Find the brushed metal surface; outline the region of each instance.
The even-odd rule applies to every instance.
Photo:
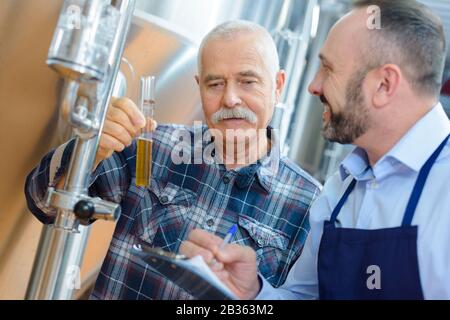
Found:
[[[42,226],[26,209],[23,189],[25,178],[28,173],[51,147],[68,137],[66,124],[58,121],[58,111],[57,107],[61,85],[59,78],[45,63],[62,0],[1,0],[0,6],[0,143],[2,154],[0,163],[0,299],[22,299],[24,296]],[[157,108],[155,117],[159,123],[190,123],[195,119],[202,119],[202,114],[199,96],[194,77],[196,69],[196,42],[179,33],[168,22],[148,14],[137,12],[134,20],[124,56],[132,63],[137,77],[141,74],[153,74],[157,76]],[[114,225],[110,226],[97,222],[92,230],[82,271],[82,278],[93,278],[92,273],[97,270],[105,254]],[[126,76],[126,66],[121,68]],[[130,82],[128,88],[132,90]]]

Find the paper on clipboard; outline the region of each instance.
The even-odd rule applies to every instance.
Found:
[[[164,276],[193,295],[196,299],[215,300],[235,300],[237,298],[220,280],[209,267],[201,256],[197,256],[190,259],[163,250],[159,248],[154,248],[139,244],[133,246],[132,253],[138,256],[151,267]]]

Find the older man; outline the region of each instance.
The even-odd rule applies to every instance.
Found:
[[[133,101],[125,98],[115,100],[109,109],[96,160],[96,169],[92,176],[91,195],[121,203],[122,211],[108,252],[91,297],[99,299],[187,299],[192,298],[186,291],[159,275],[130,253],[132,245],[141,241],[176,253],[181,243],[193,228],[202,228],[223,237],[233,224],[239,225],[235,241],[252,247],[257,253],[259,271],[271,285],[277,287],[283,283],[293,263],[300,255],[309,229],[308,210],[320,187],[311,177],[286,158],[281,156],[277,136],[268,126],[284,85],[285,73],[280,71],[276,47],[269,33],[258,25],[241,20],[220,25],[206,36],[199,51],[199,72],[197,77],[207,126],[189,127],[169,125],[161,125],[154,131],[152,180],[148,188],[137,186],[135,173],[136,161],[136,143],[132,140],[146,123]],[[61,185],[73,145],[72,141],[47,155],[27,178],[26,191],[29,208],[42,223],[51,223],[56,213],[43,205],[43,198],[48,185]]]
[[[235,245],[216,251],[221,239],[196,229],[181,250],[190,255],[207,251],[223,264],[216,272],[241,298],[302,299],[315,298],[332,299],[450,299],[450,198],[448,194],[450,187],[450,123],[438,99],[441,85],[445,55],[445,40],[441,23],[427,8],[413,0],[365,0],[355,2],[355,8],[332,28],[320,54],[321,66],[309,89],[312,94],[320,97],[324,105],[323,128],[325,137],[333,141],[356,144],[357,148],[344,160],[338,172],[328,180],[321,195],[310,210],[311,231],[301,257],[294,265],[282,287],[275,289],[262,278],[257,278],[254,254],[251,249]],[[381,15],[381,29],[372,29],[373,12],[369,5],[378,5]]]

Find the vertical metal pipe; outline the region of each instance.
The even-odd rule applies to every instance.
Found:
[[[89,227],[80,227],[80,233],[74,233],[72,227],[77,228],[77,221],[74,217],[73,212],[59,209],[56,224],[62,228],[50,227],[44,231],[40,241],[27,292],[26,299],[70,299],[73,295],[73,291],[77,286],[78,271],[82,260],[89,233]],[[94,111],[99,117],[101,131],[116,77],[119,70],[125,44],[135,5],[135,0],[118,0],[113,3],[120,10],[121,16],[109,59],[110,69],[105,81],[100,87],[100,99],[95,98],[95,106]],[[100,135],[98,134],[92,138],[87,140],[78,137],[72,156],[68,173],[66,178],[65,191],[73,193],[74,195],[87,193],[89,178],[99,141]]]
[[[85,249],[90,230],[90,227],[80,226],[80,233],[73,233],[67,230],[54,228],[53,226],[45,226],[40,239],[38,250],[26,294],[26,300],[33,300],[51,299],[64,300],[71,299],[73,294],[73,290],[79,289],[80,279],[80,264],[82,260],[82,255]]]
[[[320,62],[318,55],[330,29],[337,19],[342,9],[342,8],[334,3],[330,4],[323,1],[321,5],[320,21],[315,40],[310,52],[310,59],[305,72],[303,84],[298,102],[298,107],[294,116],[291,122],[291,127],[294,129],[289,133],[288,142],[290,147],[289,152],[289,157],[302,167],[311,172],[317,172],[320,161],[316,159],[311,161],[306,158],[311,156],[312,151],[309,148],[312,144],[316,150],[320,149],[319,145],[323,146],[324,142],[320,135],[321,121],[321,116],[316,117],[318,122],[312,121],[312,115],[317,112],[321,113],[321,111],[316,111],[315,108],[317,99],[309,94],[308,89],[309,84],[313,79],[319,67]],[[313,158],[317,158],[315,153]]]
[[[280,144],[284,146],[288,131],[289,126],[292,116],[292,112],[294,108],[296,100],[299,94],[299,90],[304,74],[307,53],[310,45],[311,35],[311,30],[313,19],[313,13],[318,4],[318,0],[308,0],[305,9],[304,18],[302,22],[297,24],[293,32],[289,28],[289,24],[293,18],[292,16],[288,17],[288,14],[297,9],[296,5],[306,5],[303,3],[291,1],[286,1],[282,10],[282,15],[283,25],[280,23],[278,27],[278,31],[286,35],[277,35],[278,47],[282,43],[287,43],[288,48],[287,55],[284,62],[284,67],[287,72],[285,87],[281,99],[282,103],[278,105],[272,121],[272,126],[280,130]]]

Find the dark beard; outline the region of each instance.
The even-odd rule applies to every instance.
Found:
[[[346,103],[342,111],[338,113],[331,112],[331,116],[328,123],[324,124],[323,131],[324,137],[332,142],[337,142],[343,144],[348,144],[352,143],[369,129],[370,125],[368,109],[364,102],[364,98],[361,89],[362,84],[367,73],[367,71],[362,72],[357,72],[348,82],[346,90]]]

